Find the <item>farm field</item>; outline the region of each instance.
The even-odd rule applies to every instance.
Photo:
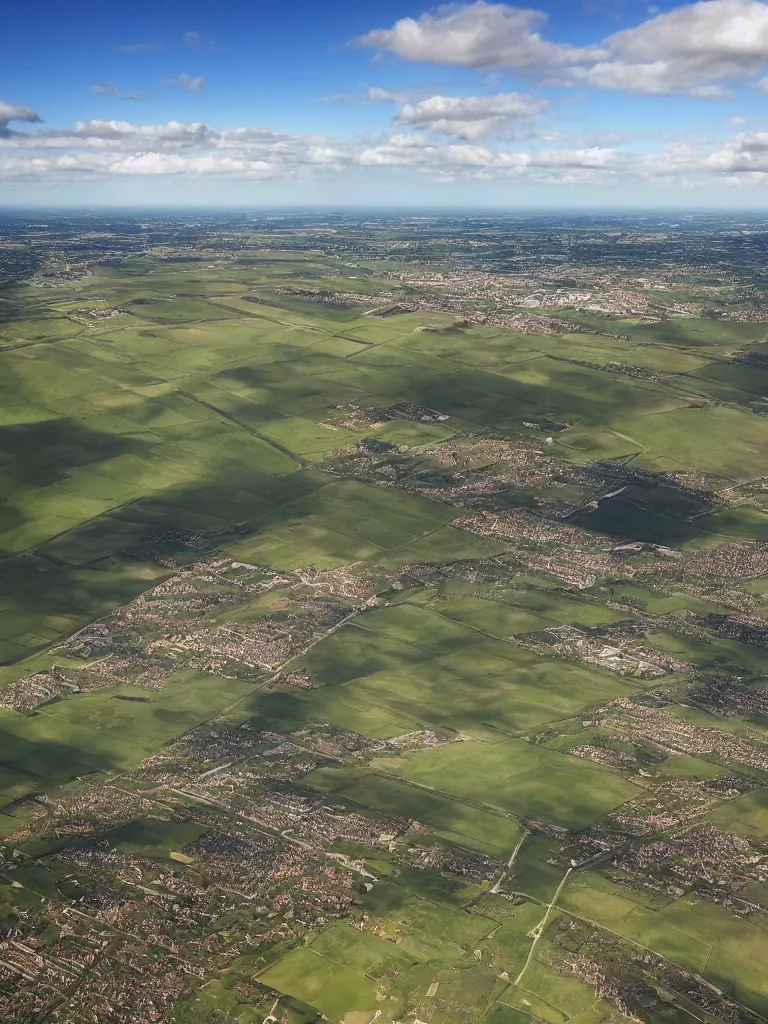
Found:
[[[403,255],[356,259],[295,237],[287,249],[250,228],[235,252],[149,249],[40,287],[37,279],[0,286],[0,1008],[4,1019],[98,1022],[134,990],[148,1021],[341,1024],[628,1024],[757,1024],[768,1016],[768,672],[766,462],[768,442],[761,324],[692,316],[636,319],[518,302],[515,323],[498,325],[490,305],[439,308],[447,276],[420,287],[431,267]],[[22,993],[35,1015],[12,1017]]]

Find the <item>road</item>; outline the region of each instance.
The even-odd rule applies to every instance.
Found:
[[[498,878],[488,890],[493,893],[497,893],[502,883],[514,865],[520,849],[526,839],[531,834],[524,828],[522,834],[511,855],[508,861],[505,869],[503,869]]]
[[[511,987],[515,987],[519,985],[531,962],[538,942],[545,930],[548,923],[549,917],[556,905],[560,895],[573,869],[569,867],[554,894],[550,903],[547,908],[543,917],[537,926],[533,930],[533,941],[525,962],[519,974],[512,983]]]

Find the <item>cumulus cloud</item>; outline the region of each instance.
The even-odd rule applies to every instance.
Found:
[[[145,92],[137,93],[129,93],[125,91],[113,84],[104,84],[96,83],[91,88],[91,92],[98,95],[109,95],[122,100],[137,101],[147,99],[150,94]]]
[[[11,121],[19,121],[31,123],[40,123],[41,119],[37,113],[31,109],[21,105],[0,101],[0,138],[8,132],[8,126]]]
[[[360,45],[391,51],[404,60],[446,64],[477,68],[503,67],[523,69],[555,64],[563,64],[589,59],[590,55],[600,57],[600,53],[564,44],[557,44],[544,40],[535,29],[547,20],[544,12],[478,1],[470,5],[441,7],[434,13],[426,13],[417,18],[402,18],[389,29],[375,29],[357,40]]]
[[[275,177],[279,170],[279,165],[262,160],[227,157],[215,157],[211,155],[189,156],[151,152],[126,156],[106,163],[102,160],[97,160],[96,170],[104,170],[108,173],[124,175],[177,175],[181,174],[202,175],[236,175],[242,178],[255,178],[264,179]]]
[[[191,76],[185,73],[180,74],[177,78],[165,79],[165,84],[170,87],[176,87],[181,88],[191,93],[200,93],[204,91],[205,80],[203,76]]]
[[[544,39],[539,31],[547,19],[543,12],[478,1],[472,4],[439,8],[436,12],[399,20],[392,27],[375,29],[357,40],[360,45],[390,51],[404,60],[456,65],[472,68],[510,68],[539,79],[562,85],[583,84],[598,88],[660,95],[681,92],[705,98],[718,98],[728,94],[727,82],[757,75],[768,66],[768,4],[762,0],[701,0],[649,18],[635,27],[615,33],[593,47],[577,47]]]
[[[118,48],[126,53],[149,52],[163,50],[163,44],[158,42],[147,41],[145,42],[140,42],[121,44]]]
[[[577,79],[599,87],[649,93],[687,92],[695,95],[717,97],[727,92],[721,83],[754,75],[768,64],[768,4],[755,0],[703,0],[659,15],[634,28],[621,31],[606,39],[604,45],[610,56],[576,74]]]
[[[131,122],[116,120],[96,120],[77,122],[71,132],[58,134],[59,138],[67,138],[75,144],[85,144],[93,148],[104,148],[103,143],[113,144],[113,148],[124,148],[134,146],[142,147],[150,143],[157,148],[186,148],[206,146],[214,144],[222,137],[222,133],[214,130],[200,122],[187,123],[172,121],[160,124],[137,125]]]
[[[705,157],[703,163],[705,168],[720,173],[738,174],[758,172],[762,174],[768,173],[768,132],[742,132]]]
[[[549,101],[518,93],[506,93],[483,97],[448,97],[439,95],[430,97],[415,104],[405,104],[396,119],[400,124],[427,128],[435,132],[471,141],[477,141],[502,132],[514,121],[534,117],[550,107]]]

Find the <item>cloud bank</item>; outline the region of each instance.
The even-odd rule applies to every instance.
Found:
[[[676,143],[645,152],[623,150],[620,139],[612,145],[574,144],[570,142],[498,143],[460,136],[472,133],[479,124],[485,132],[493,118],[519,118],[537,112],[537,104],[524,94],[500,94],[489,97],[450,98],[437,96],[402,108],[398,120],[426,130],[402,131],[363,141],[341,140],[325,134],[282,133],[263,126],[216,128],[201,122],[137,123],[119,120],[78,121],[72,129],[42,129],[6,133],[0,140],[0,179],[50,181],[114,176],[221,177],[253,181],[302,179],[353,172],[357,168],[378,169],[385,173],[417,173],[437,182],[462,181],[522,181],[559,186],[587,185],[628,187],[640,183],[674,187],[768,185],[768,132],[742,131],[715,145]],[[39,121],[33,110],[2,103],[0,117]]]

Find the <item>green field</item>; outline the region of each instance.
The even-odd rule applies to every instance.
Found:
[[[522,817],[539,819],[574,828],[582,827],[635,795],[637,791],[633,785],[611,774],[539,747],[517,741],[511,741],[488,745],[472,742],[458,743],[417,755],[402,772],[403,779],[507,810]]]
[[[46,706],[40,716],[58,723],[71,723],[106,738],[111,737],[134,744],[150,752],[167,744],[180,735],[246,697],[254,689],[246,684],[192,671],[185,671],[169,678],[163,690],[147,698],[147,691],[137,688],[123,687],[77,696]]]
[[[201,722],[236,704],[251,692],[252,687],[241,683],[192,672],[184,672],[169,681],[165,689],[148,699],[146,690],[129,687],[120,687],[85,695],[77,695],[47,705],[31,718],[5,709],[0,716],[0,735],[2,742],[0,765],[21,771],[36,780],[29,789],[42,787],[46,780],[62,781],[97,771],[130,767]],[[15,785],[10,781],[3,791],[15,796]]]
[[[431,792],[410,785],[395,777],[384,776],[378,772],[358,769],[320,769],[311,776],[312,785],[329,790],[343,799],[375,811],[404,815],[427,825],[438,835],[463,847],[500,857],[511,852],[520,837],[521,831],[517,821],[510,816],[474,806],[470,803],[451,799],[449,795]]]
[[[497,809],[523,819],[537,819],[572,828],[581,828],[637,794],[637,788],[633,784],[588,763],[524,742],[507,741],[488,744],[467,740],[414,755],[404,767],[393,768],[392,775],[414,786],[413,806],[429,806],[430,793],[442,798],[455,797],[478,809]],[[331,768],[309,778],[316,784],[345,792],[350,780],[343,770]],[[370,785],[379,786],[372,779]]]
[[[647,1024],[738,1019],[744,1008],[768,1014],[768,933],[762,913],[732,914],[697,879],[667,894],[614,881],[622,850],[674,832],[666,824],[630,827],[621,815],[685,786],[704,820],[762,847],[768,838],[765,773],[740,774],[711,755],[670,757],[599,725],[606,706],[627,697],[652,705],[679,727],[720,729],[758,745],[767,734],[764,714],[714,715],[686,704],[688,689],[713,682],[761,687],[768,669],[762,627],[718,637],[724,615],[756,622],[766,607],[758,557],[768,533],[761,469],[768,459],[768,421],[753,404],[768,389],[768,371],[732,358],[762,339],[765,326],[697,316],[645,323],[571,309],[529,308],[546,323],[529,334],[401,306],[378,318],[352,300],[360,294],[373,305],[412,297],[395,228],[391,259],[328,256],[337,229],[270,250],[254,225],[242,252],[132,256],[48,289],[4,284],[0,336],[0,935],[4,958],[34,951],[9,978],[25,979],[50,950],[64,980],[40,982],[39,1014],[57,1019],[110,958],[141,952],[170,977],[184,958],[178,1021],[244,1021],[469,1024],[627,1024],[616,1004],[599,998],[587,974],[568,973],[564,949],[602,967],[617,941],[700,977],[742,1005],[689,1014],[659,991],[642,1005],[614,997]],[[638,678],[601,668],[613,644],[672,655],[692,667],[664,678]],[[718,549],[736,556],[735,580],[696,572],[697,560]],[[568,948],[568,922],[596,929],[587,949]],[[465,516],[499,516],[492,537]],[[93,955],[66,975],[85,936]],[[103,1019],[95,1002],[76,1010],[77,1020]],[[87,309],[117,307],[120,316],[88,320]],[[557,633],[582,646],[566,658]],[[54,906],[59,918],[34,931]]]
[[[761,790],[729,802],[721,807],[711,816],[714,823],[720,827],[761,843],[765,842],[768,837],[768,790]]]

